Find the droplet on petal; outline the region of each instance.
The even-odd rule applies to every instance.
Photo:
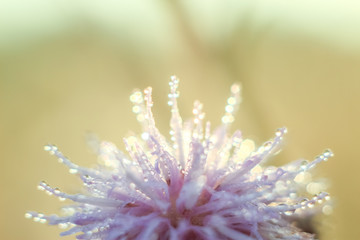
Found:
[[[331,150],[326,150],[313,161],[296,161],[281,167],[269,166],[266,161],[268,157],[278,154],[286,128],[280,128],[275,131],[275,137],[256,148],[253,140],[244,138],[239,130],[230,135],[229,126],[235,119],[234,115],[241,100],[239,84],[232,85],[225,109],[225,114],[221,117],[222,125],[212,130],[209,122],[203,122],[205,115],[202,104],[195,100],[192,119],[183,123],[177,105],[179,79],[173,75],[169,84],[168,105],[171,106],[170,140],[166,139],[157,128],[151,109],[153,105],[150,86],[142,92],[136,89],[131,95],[132,109],[143,129],[142,133],[125,138],[125,153],[109,142],[98,143],[95,151],[99,156],[99,166],[95,168],[84,168],[73,163],[61,153],[55,145],[45,145],[44,150],[55,156],[59,161],[69,168],[70,173],[80,177],[84,186],[81,194],[66,194],[42,181],[37,188],[63,201],[67,199],[74,202],[71,206],[63,207],[61,216],[54,215],[48,216],[33,212],[26,213],[25,217],[41,223],[49,223],[65,230],[62,235],[78,234],[77,238],[106,240],[125,239],[176,239],[180,240],[195,239],[229,239],[233,240],[246,239],[302,239],[306,240],[315,239],[314,235],[296,227],[293,221],[316,214],[319,210],[326,215],[332,214],[333,209],[329,202],[330,196],[324,192],[326,185],[313,179],[310,170],[318,164],[333,156]],[[313,197],[309,199],[300,197],[306,192]]]

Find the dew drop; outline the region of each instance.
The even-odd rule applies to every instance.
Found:
[[[325,215],[329,215],[333,213],[333,209],[332,206],[328,205],[324,205],[326,206],[323,206],[322,211]]]
[[[141,109],[140,108],[139,106],[133,106],[132,111],[135,113],[139,113]]]
[[[44,224],[48,221],[46,219],[42,218],[42,220],[41,218],[39,222],[43,224]]]
[[[137,121],[139,122],[143,122],[145,120],[145,116],[142,114],[138,114],[136,117]]]
[[[237,102],[236,101],[235,97],[229,97],[227,101],[227,102],[229,105],[233,105]]]
[[[66,223],[59,223],[58,226],[60,229],[64,229],[68,228],[68,224]]]
[[[303,160],[300,165],[302,170],[306,170],[309,163],[309,161],[305,160]]]
[[[286,211],[283,213],[287,216],[290,216],[294,214],[294,212],[292,211]]]
[[[327,161],[328,159],[329,158],[334,156],[334,155],[330,149],[328,149],[324,151],[323,156],[325,157],[324,161]]]
[[[330,195],[328,194],[327,193],[324,197],[325,200],[328,201],[331,199]]]
[[[273,142],[269,141],[267,142],[265,142],[263,146],[266,151],[271,149]]]
[[[139,91],[134,92],[130,97],[130,101],[133,103],[135,103],[139,104],[143,102],[143,98],[141,92]]]
[[[78,173],[78,170],[73,168],[71,168],[70,170],[69,168],[69,173],[74,174]]]
[[[292,199],[295,199],[297,196],[297,194],[295,193],[290,193],[289,197]]]
[[[228,116],[227,117],[227,121],[228,123],[232,123],[234,120],[234,116],[230,115]]]
[[[231,92],[235,94],[240,92],[241,87],[240,89],[240,85],[236,84],[233,84],[231,87]]]
[[[59,189],[60,188],[55,188],[54,190],[54,194],[56,194],[56,195],[61,193]]]
[[[234,111],[234,107],[232,105],[228,105],[225,107],[225,111],[229,113],[232,113]]]
[[[306,198],[302,200],[301,203],[302,206],[305,206],[309,200]]]
[[[149,133],[148,132],[144,132],[141,134],[141,138],[145,141],[149,139]]]
[[[44,148],[45,151],[49,151],[52,150],[52,146],[50,145],[45,145]]]
[[[135,191],[136,187],[135,183],[130,183],[129,186],[133,191],[134,189]]]

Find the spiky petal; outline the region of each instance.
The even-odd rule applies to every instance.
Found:
[[[193,119],[183,123],[178,110],[177,101],[179,94],[177,90],[179,80],[172,76],[170,83],[169,104],[171,108],[170,134],[171,140],[167,140],[156,127],[151,109],[152,105],[151,88],[145,89],[144,94],[137,90],[129,98],[134,105],[133,110],[144,129],[140,137],[132,136],[124,139],[127,154],[122,152],[113,143],[103,142],[95,144],[101,165],[96,169],[80,167],[69,160],[53,145],[45,145],[45,150],[56,156],[60,162],[69,167],[69,172],[78,175],[84,184],[86,194],[69,195],[41,181],[38,188],[62,200],[69,199],[77,204],[64,208],[66,214],[62,216],[53,215],[49,216],[34,212],[28,212],[25,216],[36,221],[69,229],[60,235],[78,234],[76,239],[96,239],[107,240],[130,239],[145,240],[154,239],[232,239],[236,240],[269,239],[314,239],[313,234],[304,232],[293,224],[295,218],[300,218],[312,209],[315,204],[329,199],[329,195],[322,191],[309,200],[296,195],[303,187],[298,178],[321,162],[331,157],[332,153],[328,150],[311,162],[297,161],[281,167],[265,166],[266,160],[279,151],[286,129],[282,128],[278,129],[273,138],[255,150],[252,140],[243,139],[240,131],[236,131],[230,136],[228,132],[230,124],[234,121],[234,114],[240,102],[240,85],[232,85],[221,126],[212,131],[209,122],[204,123],[203,105],[198,101],[194,102]]]

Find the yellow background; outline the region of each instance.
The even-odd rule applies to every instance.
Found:
[[[285,163],[302,157],[310,160],[327,148],[333,149],[335,157],[316,168],[316,177],[328,178],[334,206],[334,214],[321,220],[321,239],[353,240],[359,237],[360,161],[359,157],[360,115],[360,5],[347,1],[204,1],[28,1],[0,1],[0,238],[17,240],[30,239],[59,239],[60,229],[35,223],[23,217],[27,210],[41,211],[48,214],[59,213],[60,201],[36,190],[37,183],[44,179],[51,185],[71,193],[81,187],[78,180],[43,150],[43,145],[50,142],[55,144],[77,164],[88,166],[95,164],[97,158],[87,150],[84,135],[89,131],[96,133],[101,139],[112,141],[123,149],[122,137],[140,130],[131,111],[129,96],[134,88],[153,87],[155,116],[157,124],[164,134],[168,133],[169,108],[167,104],[168,82],[170,75],[175,74],[180,78],[180,110],[185,119],[191,116],[192,103],[196,98],[203,102],[207,118],[215,125],[220,123],[230,85],[239,81],[243,87],[243,101],[233,129],[241,129],[246,137],[253,138],[258,145],[272,136],[277,127],[287,126],[289,130],[283,152],[274,159],[275,164]],[[74,239],[73,235],[62,239]]]

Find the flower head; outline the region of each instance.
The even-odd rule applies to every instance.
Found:
[[[139,137],[131,136],[124,139],[127,153],[123,153],[111,142],[99,142],[95,147],[101,163],[96,169],[86,168],[77,165],[69,160],[53,145],[45,145],[45,150],[56,156],[60,162],[69,167],[71,173],[78,175],[84,184],[86,194],[69,195],[41,181],[38,188],[58,197],[62,200],[67,199],[74,201],[75,205],[64,207],[66,213],[62,216],[53,215],[49,216],[34,212],[28,212],[25,216],[37,221],[69,229],[60,235],[78,234],[77,239],[96,239],[107,240],[130,239],[145,240],[154,239],[230,239],[239,240],[262,239],[314,239],[313,235],[305,232],[294,225],[295,219],[303,216],[314,209],[314,205],[328,199],[329,195],[322,191],[309,200],[298,195],[303,187],[299,179],[313,167],[332,156],[331,151],[327,150],[313,161],[296,161],[282,167],[266,166],[265,161],[279,151],[286,129],[282,127],[276,131],[274,138],[255,149],[252,140],[243,139],[240,130],[229,135],[229,126],[234,120],[234,114],[240,101],[240,85],[232,85],[221,126],[212,131],[209,121],[204,124],[203,106],[199,101],[194,102],[193,119],[183,123],[177,107],[178,88],[178,78],[172,77],[170,82],[169,105],[171,106],[170,141],[165,138],[156,127],[151,110],[152,105],[151,88],[145,89],[144,94],[137,90],[129,98],[134,105],[133,111],[144,130]]]

